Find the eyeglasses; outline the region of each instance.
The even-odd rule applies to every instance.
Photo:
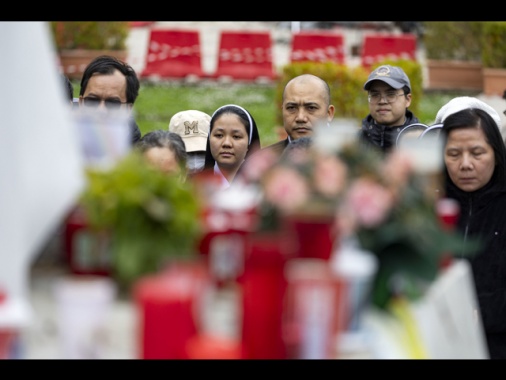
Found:
[[[404,92],[400,93],[395,92],[391,91],[391,92],[382,93],[378,92],[373,92],[369,93],[368,98],[369,103],[373,103],[374,104],[379,103],[382,98],[384,98],[389,104],[395,102],[398,96],[405,96]]]
[[[83,100],[84,106],[91,108],[98,108],[101,102],[103,101],[107,109],[118,109],[120,108],[122,104],[126,104],[129,102],[122,102],[118,100],[114,99],[105,99],[90,97],[84,97]]]

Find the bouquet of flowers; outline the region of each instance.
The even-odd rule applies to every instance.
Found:
[[[356,138],[357,128],[335,136],[334,140],[328,136],[322,140],[318,134],[313,139],[303,138],[292,142],[279,159],[269,152],[259,155],[245,169],[245,179],[258,188],[262,195],[260,206],[260,228],[275,228],[281,225],[280,221],[283,216],[295,214],[309,218],[320,216],[332,216],[339,241],[351,236],[358,241],[361,247],[377,256],[379,265],[372,287],[372,304],[382,309],[387,309],[393,297],[404,296],[413,301],[423,295],[424,291],[437,276],[442,267],[444,259],[461,248],[462,237],[452,229],[444,228],[436,209],[439,188],[430,188],[431,182],[417,171],[411,154],[399,149],[386,156],[372,150],[363,149]],[[468,254],[478,246],[470,244],[468,248]]]

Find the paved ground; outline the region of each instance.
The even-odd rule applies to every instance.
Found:
[[[30,300],[34,315],[33,322],[28,327],[24,329],[19,337],[20,346],[19,359],[140,359],[140,332],[141,327],[140,310],[130,297],[116,295],[112,303],[103,316],[103,323],[100,329],[93,334],[86,334],[86,326],[88,322],[79,317],[76,311],[69,314],[65,313],[60,309],[54,289],[56,282],[63,277],[68,277],[68,269],[64,266],[49,262],[33,267],[31,274],[31,289]],[[207,305],[201,317],[202,329],[206,332],[220,336],[238,338],[238,298],[237,289],[231,288],[220,289],[210,288],[205,301]],[[81,335],[72,334],[72,342],[79,340],[81,349],[80,357],[69,357],[70,353],[65,348],[65,340],[62,332],[65,325],[62,321],[68,321],[83,327],[80,331]]]

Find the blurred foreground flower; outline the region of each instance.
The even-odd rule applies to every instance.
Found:
[[[257,159],[263,162],[264,172],[260,174],[257,167],[253,175],[246,166],[245,178],[250,179],[263,195],[260,205],[260,229],[281,228],[283,218],[293,215],[308,219],[332,217],[337,235],[335,249],[339,248],[340,241],[353,236],[363,249],[371,252],[377,256],[379,265],[372,288],[371,300],[374,305],[386,310],[394,297],[403,296],[411,300],[418,299],[440,272],[444,259],[453,252],[461,251],[462,237],[452,230],[443,228],[436,209],[437,192],[427,188],[427,180],[417,171],[410,155],[398,150],[385,157],[374,151],[362,149],[358,141],[350,138],[349,133],[344,143],[333,149],[318,145],[318,139],[313,140],[305,138],[297,140],[288,147],[280,159],[267,154]],[[468,245],[468,255],[477,248],[477,241]]]

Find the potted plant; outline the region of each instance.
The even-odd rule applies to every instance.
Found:
[[[452,90],[457,89],[462,90],[481,91],[483,86],[481,55],[481,34],[482,22],[448,22],[434,21],[424,23],[423,43],[427,60],[428,88],[438,90]]]
[[[146,275],[157,273],[174,260],[199,258],[196,247],[201,231],[200,217],[201,213],[200,198],[196,196],[196,192],[191,181],[182,181],[179,175],[168,175],[150,166],[138,151],[132,151],[111,168],[107,170],[90,167],[86,170],[87,186],[81,195],[79,205],[86,216],[88,227],[98,234],[108,234],[110,238],[111,274],[121,287],[128,290],[135,281]]]
[[[506,88],[506,22],[497,22],[483,22],[481,37],[481,56],[483,67],[483,91],[485,95],[494,96],[502,96]]]
[[[129,31],[129,22],[125,21],[116,21],[112,22],[98,21],[52,21],[50,25],[63,73],[71,79],[80,79],[85,68],[91,60],[100,55],[106,54],[115,56],[123,61],[127,58],[127,52],[126,41]]]

